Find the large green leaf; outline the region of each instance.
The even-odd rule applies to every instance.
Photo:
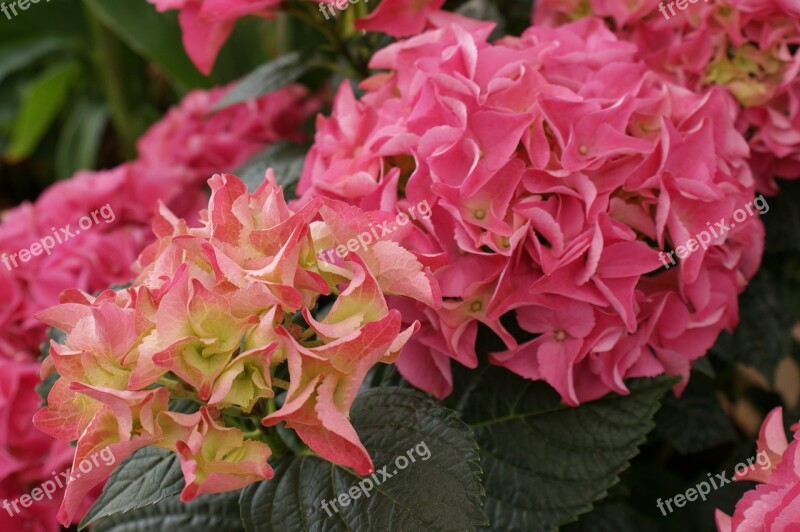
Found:
[[[523,379],[501,368],[487,367],[474,380],[460,402],[462,417],[473,429],[480,448],[487,495],[485,508],[493,530],[549,531],[572,521],[592,508],[592,503],[604,497],[608,489],[619,481],[618,475],[628,467],[630,459],[638,453],[638,448],[654,425],[653,420],[663,394],[674,383],[674,379],[662,378],[632,382],[628,397],[611,394],[576,408],[563,405],[557,393],[544,383]]]
[[[662,407],[656,416],[656,428],[653,434],[655,438],[670,444],[679,452],[683,454],[695,453],[736,441],[737,437],[736,431],[722,408],[708,377],[701,374],[693,374],[687,388],[679,399],[672,394],[665,396]]]
[[[64,46],[64,42],[56,38],[41,38],[43,39],[28,40],[7,45],[0,48],[0,84],[4,81],[6,77],[18,70],[29,66],[48,54],[60,49]]]
[[[182,530],[191,531],[222,532],[240,532],[244,530],[239,516],[238,498],[241,494],[237,491],[219,494],[204,495],[189,503],[182,503],[177,497],[173,496],[153,505],[101,520],[92,527],[92,532],[149,532],[160,531],[169,532]]]
[[[184,51],[181,40],[181,34],[175,13],[158,13],[153,5],[143,0],[83,0],[94,15],[117,34],[131,48],[144,57],[153,61],[182,91],[197,86],[208,86],[212,83],[202,75],[193,65]]]
[[[22,97],[22,106],[16,119],[12,137],[11,144],[6,152],[6,157],[13,162],[23,159],[35,150],[38,144],[65,104],[73,84],[79,77],[81,70],[80,65],[76,62],[68,62],[56,65],[48,69],[32,82],[26,89]]]
[[[311,52],[291,51],[261,66],[240,80],[236,84],[215,107],[215,112],[232,105],[256,98],[276,90],[295,81],[315,66],[315,57]]]
[[[184,486],[184,480],[176,453],[155,447],[146,447],[136,452],[115,469],[100,496],[81,521],[80,528],[85,528],[99,519],[113,516],[152,505],[180,492]]]
[[[242,519],[248,531],[397,530],[468,531],[486,523],[481,507],[481,490],[476,446],[468,428],[449,410],[417,391],[397,388],[382,388],[365,391],[358,399],[351,412],[352,422],[378,469],[385,471],[391,478],[375,473],[379,484],[370,491],[367,480],[374,484],[371,477],[360,478],[350,471],[313,456],[295,456],[277,462],[274,478],[244,489],[241,500]],[[349,492],[356,493],[360,482],[366,488],[344,506],[337,505],[338,513],[328,503],[326,512],[322,504]],[[396,460],[414,449],[415,461],[402,468]]]
[[[641,532],[645,530],[658,530],[657,523],[641,515],[633,508],[621,502],[615,502],[610,504],[606,504],[581,518],[579,522],[565,527],[562,532]]]
[[[287,141],[281,141],[270,146],[257,154],[235,172],[240,179],[247,184],[249,190],[253,193],[264,180],[266,169],[273,168],[277,183],[283,187],[287,197],[291,196],[293,190],[301,174],[308,147],[297,145]]]

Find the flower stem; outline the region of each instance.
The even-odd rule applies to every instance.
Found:
[[[290,3],[287,7],[287,12],[314,28],[320,31],[327,39],[333,48],[341,54],[352,68],[351,77],[358,78],[365,78],[369,73],[365,65],[362,65],[354,58],[349,49],[338,33],[332,29],[329,25],[317,17],[310,5],[307,7],[305,3],[299,2],[298,4]],[[326,63],[319,63],[323,65]]]
[[[272,381],[273,386],[284,390],[288,390],[290,386],[289,382],[278,378],[273,376]]]

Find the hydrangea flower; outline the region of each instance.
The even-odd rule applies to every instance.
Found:
[[[711,2],[684,3],[684,11],[659,0],[624,1],[620,0],[588,0],[580,2],[557,0],[545,0],[536,3],[533,19],[537,24],[556,25],[588,15],[594,15],[612,21],[619,38],[636,44],[639,57],[653,68],[689,89],[701,92],[712,86],[722,86],[743,108],[736,125],[748,140],[752,153],[752,164],[759,191],[772,194],[778,192],[774,176],[792,179],[800,178],[800,80],[800,55],[796,52],[800,41],[800,10],[795,2],[779,0],[715,0]]]
[[[13,254],[70,224],[73,231],[80,217],[107,205],[113,212],[113,216],[52,250],[16,267],[0,263],[0,294],[5,302],[0,311],[0,357],[19,359],[36,357],[44,337],[44,326],[32,318],[35,313],[58,302],[58,296],[64,289],[77,288],[94,292],[115,284],[127,282],[133,277],[130,267],[138,254],[151,239],[150,227],[159,199],[181,216],[190,217],[206,204],[205,181],[217,171],[233,171],[269,144],[282,139],[300,140],[299,126],[320,104],[300,85],[291,85],[256,100],[226,108],[212,115],[213,106],[225,95],[226,88],[191,92],[160,121],[152,126],[138,142],[139,159],[110,170],[78,173],[70,179],[55,183],[32,204],[24,204],[3,213],[0,229],[0,253]]]
[[[398,246],[384,251],[386,261],[403,261],[405,272],[382,276],[381,264],[355,251],[333,265],[318,257],[324,246],[346,244],[348,236],[337,225],[345,214],[352,223],[364,226],[377,216],[329,199],[314,199],[295,212],[289,209],[270,170],[264,183],[251,195],[242,181],[230,175],[215,175],[209,182],[213,193],[197,227],[176,216],[161,204],[153,225],[157,240],[143,251],[137,264],[140,273],[131,287],[120,291],[106,290],[95,298],[77,289],[64,292],[60,304],[37,314],[40,320],[67,333],[63,345],[51,341],[51,363],[44,367],[60,374],[48,397],[48,405],[35,414],[34,423],[42,431],[63,441],[78,440],[75,465],[102,449],[109,449],[117,464],[139,448],[154,445],[177,452],[187,484],[180,497],[187,502],[202,494],[235,490],[273,475],[267,460],[271,452],[267,444],[229,421],[233,411],[261,414],[267,427],[283,421],[318,455],[367,476],[375,469],[349,420],[349,409],[369,369],[379,362],[392,362],[420,324],[416,321],[402,329],[399,311],[389,309],[385,295],[417,297],[437,307],[440,302],[426,299],[440,293],[430,270],[416,254]],[[78,516],[84,495],[109,476],[114,464],[106,464],[68,482],[58,521],[66,525]],[[169,398],[188,397],[200,406],[196,414],[169,412]],[[276,387],[287,390],[279,408],[268,410],[266,400],[276,396]],[[334,302],[324,318],[318,319],[321,297]],[[288,369],[289,382],[274,377],[279,368]],[[413,283],[425,283],[414,293],[405,289]]]
[[[441,398],[452,391],[451,358],[470,368],[478,364],[475,346],[479,323],[489,328],[506,346],[491,356],[491,361],[527,378],[548,381],[569,405],[591,400],[611,391],[628,394],[624,379],[669,374],[682,376],[677,392],[685,386],[692,361],[704,355],[722,330],[734,328],[738,320],[737,297],[757,269],[763,247],[763,228],[752,205],[754,189],[746,141],[734,128],[735,105],[719,87],[700,96],[651,71],[636,58],[636,46],[616,38],[598,19],[587,19],[557,28],[531,27],[520,36],[487,42],[492,24],[465,24],[451,19],[439,21],[436,29],[386,47],[374,55],[370,66],[380,72],[360,84],[365,96],[357,100],[347,82],[340,86],[330,118],[318,117],[316,139],[308,155],[298,190],[306,198],[324,195],[365,208],[402,211],[425,200],[433,208],[430,219],[418,220],[401,242],[425,258],[446,254],[445,266],[436,272],[444,302],[439,310],[417,303],[389,301],[407,319],[420,320],[422,327],[398,358],[397,367],[411,383]],[[749,203],[752,214],[732,223],[733,212]],[[676,249],[682,257],[673,264],[663,258]],[[513,320],[525,334],[511,335],[508,322]],[[702,247],[694,238],[709,230]]]
[[[9,396],[5,404],[7,423],[30,418],[41,402],[34,390],[39,346],[45,339],[45,325],[34,318],[34,314],[58,303],[62,291],[77,288],[93,293],[114,284],[125,283],[134,277],[131,267],[140,251],[153,239],[150,229],[159,199],[179,215],[195,220],[198,210],[208,202],[204,182],[217,171],[233,171],[266,146],[280,139],[299,140],[299,126],[319,105],[300,85],[290,85],[272,94],[210,114],[215,104],[225,95],[226,88],[192,92],[138,141],[139,160],[106,171],[82,172],[49,188],[32,204],[24,204],[4,213],[0,227],[0,253],[14,254],[69,224],[74,231],[78,218],[108,204],[114,217],[100,218],[97,225],[52,250],[14,268],[0,264],[0,363],[7,367],[5,391]],[[0,439],[0,489],[10,501],[51,478],[53,472],[62,472],[73,461],[75,450],[66,443],[54,439],[27,424],[25,447],[14,439]],[[11,518],[17,526],[22,522],[48,530],[57,529],[55,515],[64,492],[60,488],[46,506],[43,502]],[[217,386],[218,403],[243,401],[246,394],[232,396],[231,367]],[[76,395],[62,383],[53,392],[69,407]],[[89,305],[88,301],[71,293],[77,308]],[[51,429],[60,431],[61,419],[56,417]],[[64,364],[76,356],[63,351]],[[124,320],[126,313],[116,312],[111,318]],[[253,362],[240,362],[252,374]],[[114,310],[101,302],[103,314]],[[13,404],[16,413],[12,419],[9,410]],[[18,434],[16,427],[10,427],[9,434]],[[71,323],[68,317],[59,318],[65,324]]]
[[[716,514],[718,532],[744,532],[754,530],[768,530],[776,532],[787,532],[795,529],[800,521],[800,423],[791,428],[795,432],[793,441],[788,443],[784,429],[782,407],[772,411],[767,417],[761,429],[758,444],[758,453],[765,453],[770,457],[771,467],[767,470],[758,470],[748,475],[735,477],[735,480],[750,480],[760,482],[756,488],[746,493],[736,506],[733,516],[729,516],[718,510]]]

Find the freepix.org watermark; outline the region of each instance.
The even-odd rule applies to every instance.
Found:
[[[9,21],[10,20],[18,15],[17,8],[25,12],[33,4],[38,4],[41,0],[13,0],[7,6],[6,2],[0,2],[0,9]],[[49,3],[52,0],[44,0]]]
[[[708,473],[708,481],[703,481],[699,483],[693,488],[689,488],[686,492],[665,500],[659,498],[656,504],[663,516],[673,513],[672,503],[674,502],[676,508],[681,508],[689,502],[693,502],[700,498],[703,502],[709,494],[732,482],[735,477],[728,478],[727,473],[723,472],[715,475]],[[769,470],[772,466],[771,460],[766,451],[759,451],[755,457],[748,458],[746,462],[742,462],[736,465],[734,469],[735,475],[740,477],[750,472],[755,471],[757,465],[760,466],[762,471]]]
[[[685,10],[690,4],[694,4],[701,0],[677,0],[669,2],[665,7],[663,0],[659,5],[659,11],[663,14],[665,19],[668,20],[672,17],[676,16],[676,13],[673,7],[674,4],[679,10]],[[710,1],[708,0],[702,0],[704,4]],[[669,9],[670,15],[667,14],[667,9]]]
[[[321,251],[317,255],[318,260],[330,263],[335,263],[334,254],[343,260],[349,252],[356,252],[362,249],[365,250],[370,246],[401,227],[406,225],[411,221],[417,220],[417,214],[421,218],[426,220],[430,218],[432,214],[431,208],[426,199],[415,205],[410,206],[407,213],[403,212],[399,212],[396,217],[394,223],[387,221],[378,225],[370,224],[368,230],[351,239],[344,245],[340,245],[335,248]]]
[[[22,263],[26,263],[34,257],[44,254],[49,256],[55,247],[79,235],[81,230],[85,231],[100,223],[99,214],[103,221],[108,224],[113,223],[116,218],[115,214],[109,203],[102,207],[80,218],[78,222],[79,229],[71,229],[71,223],[58,230],[54,227],[50,228],[53,234],[42,237],[38,242],[34,242],[30,247],[21,249],[14,253],[1,253],[0,260],[9,271],[20,266],[18,260]]]
[[[396,457],[393,463],[395,469],[388,471],[390,465],[385,465],[369,477],[363,478],[358,484],[353,486],[346,492],[340,493],[330,501],[323,500],[320,507],[331,517],[340,511],[340,507],[345,507],[350,505],[352,501],[359,499],[362,495],[366,498],[370,497],[374,489],[406,468],[418,458],[422,461],[426,461],[431,458],[431,453],[426,443],[422,441],[403,454]]]
[[[733,220],[728,224],[724,217],[718,222],[706,222],[708,230],[700,231],[694,238],[690,239],[683,245],[679,245],[673,250],[668,253],[661,251],[659,253],[659,258],[667,269],[676,264],[674,256],[676,253],[678,258],[684,260],[701,246],[704,251],[708,249],[709,245],[735,227],[737,223],[742,223],[749,217],[755,216],[754,207],[759,214],[764,215],[769,211],[769,206],[762,194],[742,207],[733,212]],[[669,258],[670,264],[666,263]]]
[[[115,464],[116,458],[110,448],[106,447],[82,460],[78,466],[80,473],[74,472],[69,469],[59,474],[52,472],[53,478],[45,481],[28,493],[14,499],[9,503],[8,499],[3,500],[2,505],[11,517],[18,515],[21,511],[18,504],[25,508],[31,507],[34,502],[41,501],[45,498],[51,501],[57,489],[62,489],[70,482],[79,479],[82,473],[87,474],[100,465],[100,459],[106,467]]]
[[[339,11],[343,11],[347,9],[349,5],[358,3],[361,0],[333,0],[329,3],[319,2],[319,11],[324,15],[326,20],[328,20],[332,17],[336,18],[337,14],[333,7],[335,6]],[[364,0],[365,4],[369,2],[369,0]]]

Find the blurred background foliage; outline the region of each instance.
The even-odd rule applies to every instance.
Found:
[[[0,209],[12,206],[26,199],[33,199],[53,181],[70,177],[79,169],[107,168],[135,157],[135,140],[172,105],[193,88],[206,88],[231,82],[301,42],[306,46],[314,43],[316,37],[282,13],[275,22],[251,18],[238,24],[209,77],[203,76],[191,63],[183,50],[176,13],[158,14],[152,5],[142,0],[57,0],[50,3],[33,4],[10,20],[0,14]]]

